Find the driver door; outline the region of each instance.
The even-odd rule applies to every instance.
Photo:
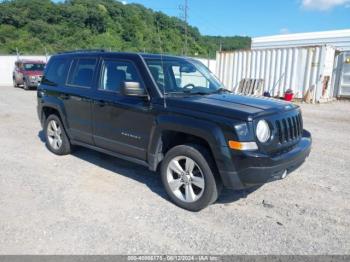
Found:
[[[120,89],[123,82],[127,81],[140,83],[141,87],[145,88],[142,78],[133,62],[126,60],[103,59],[101,68],[99,85],[94,96],[93,109],[93,135],[96,146],[114,152],[142,160],[146,160],[147,156],[147,148],[154,119],[154,115],[152,111],[151,103],[143,98],[137,97],[127,97],[121,94]]]

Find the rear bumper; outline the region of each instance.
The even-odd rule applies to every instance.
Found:
[[[220,171],[221,176],[224,177],[223,182],[226,187],[236,189],[248,188],[249,187],[259,185],[276,180],[284,178],[286,174],[289,174],[300,166],[310,154],[312,141],[310,133],[304,130],[303,136],[297,145],[289,151],[275,156],[269,156],[264,154],[249,152],[242,153],[238,159],[236,158],[234,162],[235,170],[225,171]]]

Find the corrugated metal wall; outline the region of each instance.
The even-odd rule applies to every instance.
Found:
[[[315,87],[314,97],[318,102],[322,96],[329,97],[333,96],[331,81],[335,52],[334,48],[327,46],[318,46],[316,47],[283,48],[227,52],[217,52],[217,61],[216,74],[228,89],[236,91],[241,80],[245,78],[260,79],[264,79],[264,90],[269,92],[274,96],[283,96],[285,90],[290,88],[294,91],[295,97],[302,98],[309,88]],[[323,91],[323,83],[325,75],[329,77],[329,83],[326,92]]]
[[[334,92],[337,92],[339,96],[350,97],[350,51],[348,52],[344,52],[340,53],[336,61],[335,76],[335,86],[338,89]]]
[[[216,61],[215,59],[211,59],[199,58],[195,57],[193,58],[201,62],[207,67],[208,67],[211,72],[215,73],[216,71]]]

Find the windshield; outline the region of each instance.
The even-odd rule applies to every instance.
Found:
[[[201,62],[193,60],[189,61],[184,59],[172,59],[166,58],[162,59],[155,59],[146,59],[146,62],[154,79],[161,91],[165,90],[165,94],[209,94],[218,92],[220,90],[224,90],[224,86],[220,82]]]
[[[27,71],[43,71],[45,66],[45,64],[39,63],[24,63],[23,66],[24,70]]]

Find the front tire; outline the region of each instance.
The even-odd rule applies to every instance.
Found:
[[[57,115],[52,114],[46,119],[44,127],[44,131],[46,140],[46,145],[49,150],[53,153],[57,155],[65,155],[70,153],[71,151],[71,145],[68,137],[66,133],[63,125],[60,119]]]
[[[13,80],[13,87],[16,88],[18,87],[17,83],[14,77]]]
[[[216,178],[214,173],[216,169],[212,158],[207,149],[201,146],[193,144],[175,146],[167,152],[161,166],[161,176],[164,187],[171,200],[178,206],[191,211],[198,211],[206,207],[216,201],[220,192],[220,181]]]
[[[27,91],[30,89],[26,81],[24,81],[23,85],[23,89]]]

